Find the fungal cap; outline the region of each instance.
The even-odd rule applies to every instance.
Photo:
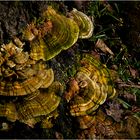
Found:
[[[59,54],[62,50],[66,50],[72,46],[78,39],[79,33],[79,28],[76,22],[73,20],[57,13],[53,8],[49,6],[46,12],[44,12],[44,17],[51,21],[52,23],[52,28],[50,32],[48,32],[44,38],[44,40],[46,44],[46,48],[45,53],[46,55],[45,60],[48,60],[54,57]]]
[[[6,117],[7,119],[8,120],[12,122],[15,122],[18,118],[18,117],[15,105],[14,103],[6,103],[4,104],[0,104],[0,116],[2,117]]]
[[[44,78],[44,83],[42,84],[40,88],[47,88],[51,85],[54,80],[54,73],[52,69],[51,68],[47,70],[45,71],[47,71],[47,75],[45,79]]]
[[[10,82],[12,83],[7,83],[6,81],[0,82],[0,95],[7,96],[21,96],[33,93],[34,92],[41,87],[41,86],[47,84],[45,85],[49,86],[53,80],[53,74],[51,78],[50,76],[50,73],[52,73],[52,70],[41,70],[37,72],[36,76],[33,76],[22,82],[16,81],[14,83]]]
[[[80,30],[79,34],[79,38],[83,39],[90,38],[92,36],[94,28],[93,24],[91,20],[87,15],[82,12],[77,10],[78,9],[73,8],[73,9],[70,13],[74,20],[78,25]]]
[[[33,98],[30,99],[32,100],[27,100],[27,99],[22,102],[23,103],[18,103],[17,108],[19,115],[19,121],[28,123],[28,120],[33,120],[34,123],[39,122],[41,118],[39,117],[46,116],[50,116],[53,111],[57,108],[60,102],[60,97],[56,96],[55,93],[47,93],[40,91],[42,92]],[[31,121],[29,125],[33,124],[31,123]]]
[[[86,74],[82,72],[78,72],[76,78],[79,82],[80,83],[81,81],[85,81],[87,82],[87,86],[82,89],[81,90],[79,94],[75,96],[73,100],[71,102],[71,108],[70,106],[71,110],[70,111],[72,115],[77,116],[89,114],[95,111],[99,106],[100,105],[104,103],[107,97],[107,93],[105,91],[104,93],[103,87],[101,87],[94,81],[89,78],[90,77],[86,75]]]
[[[95,119],[96,117],[95,116],[85,115],[83,116],[81,116],[77,117],[77,119],[79,123],[81,129],[86,129],[90,127],[95,123]]]

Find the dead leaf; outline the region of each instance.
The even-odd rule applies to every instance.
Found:
[[[122,87],[126,87],[139,88],[140,90],[140,85],[132,84],[127,84],[124,82],[120,81],[116,82],[118,83],[118,87],[121,88]]]
[[[113,101],[112,104],[110,101],[109,105],[109,109],[106,109],[106,111],[107,115],[111,116],[116,122],[120,122],[122,117],[123,110],[121,108],[120,110],[120,105],[117,101]]]
[[[136,113],[139,112],[140,112],[140,107],[138,107],[134,105],[132,107],[132,112]]]
[[[75,79],[71,79],[69,86],[68,92],[65,92],[64,97],[67,101],[68,103],[76,94],[80,93],[77,91],[79,91],[79,87],[78,83]]]
[[[104,7],[106,7],[109,12],[112,13],[114,12],[112,7],[106,0],[102,0],[101,3]]]
[[[63,140],[64,139],[62,134],[61,133],[56,131],[55,133],[56,139]]]
[[[139,77],[139,75],[138,70],[134,69],[133,68],[129,66],[129,70],[133,78]]]
[[[118,70],[118,66],[117,65],[113,65],[110,67],[114,70]]]
[[[94,58],[100,61],[100,56],[98,52],[92,51],[91,50],[91,54],[95,57]]]
[[[110,53],[108,54],[114,55],[114,54],[111,50],[110,48],[109,50],[109,48],[104,42],[102,39],[98,39],[95,45],[95,47],[99,49],[105,53]]]
[[[125,92],[123,96],[124,96],[124,99],[125,97],[128,101],[132,101],[136,102],[136,95],[131,93]]]

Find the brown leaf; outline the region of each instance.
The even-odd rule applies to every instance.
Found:
[[[136,102],[136,95],[131,93],[125,92],[123,96],[129,101],[133,101]]]
[[[77,93],[78,95],[79,88],[80,90],[78,83],[75,79],[71,79],[70,84],[69,82],[69,87],[68,92],[65,92],[64,97],[67,101],[68,103]]]
[[[63,140],[63,135],[60,133],[56,131],[55,133],[56,139]]]
[[[106,111],[107,115],[111,116],[115,121],[120,122],[122,117],[123,110],[121,109],[120,108],[120,104],[118,102],[114,101],[111,103],[110,101],[109,105],[109,109],[106,109]]]
[[[96,59],[100,61],[100,56],[98,52],[92,51],[91,52],[91,53]]]
[[[114,53],[110,50],[112,49],[108,49],[110,48],[106,45],[102,39],[98,39],[95,45],[95,47],[101,50],[105,53],[110,53],[108,54],[114,55]]]
[[[129,66],[129,70],[133,78],[135,78],[139,76],[138,70],[134,69],[133,68]]]
[[[140,112],[140,107],[138,107],[134,105],[132,107],[132,112],[136,113],[139,112]]]
[[[101,3],[104,7],[106,7],[107,10],[111,13],[113,13],[113,9],[111,5],[105,0],[102,0]]]

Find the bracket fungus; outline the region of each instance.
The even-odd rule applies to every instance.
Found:
[[[46,87],[44,90],[40,89],[41,90],[36,90],[34,93],[24,96],[20,102],[18,100],[14,102],[8,103],[0,104],[0,117],[6,117],[8,121],[14,122],[17,120],[30,126],[30,127],[34,127],[34,126],[37,122],[41,122],[41,126],[44,128],[49,128],[52,126],[53,126],[51,122],[51,118],[56,118],[58,115],[57,108],[60,102],[60,97],[56,95],[60,93],[58,92],[62,92],[62,86],[59,82],[55,82],[47,89]]]
[[[80,88],[82,89],[80,90],[78,95],[74,97],[74,100],[70,102],[73,102],[71,106],[69,107],[71,108],[70,113],[74,116],[79,116],[83,115],[90,114],[99,107],[99,105],[103,104],[106,99],[107,95],[107,94],[103,92],[102,88],[100,88],[100,87],[97,83],[93,81],[85,74],[81,72],[78,72],[76,76],[76,80],[77,79],[79,83],[83,81],[87,82],[87,84],[84,88]]]
[[[89,126],[90,122],[95,122],[93,121],[92,121],[96,112],[97,108],[105,102],[107,98],[111,98],[114,97],[115,93],[116,93],[112,83],[111,82],[110,74],[108,69],[91,55],[89,54],[83,54],[83,57],[81,61],[81,66],[78,70],[75,76],[75,80],[77,81],[79,88],[77,88],[78,90],[72,90],[72,88],[73,87],[69,88],[69,92],[67,94],[69,95],[65,96],[70,100],[68,100],[70,105],[70,112],[72,116],[76,116],[82,129],[87,128],[87,127],[85,126]],[[71,90],[72,91],[72,95],[71,92]],[[73,93],[75,91],[77,92]],[[80,121],[82,120],[83,122]]]
[[[30,94],[33,92],[34,92],[42,86],[46,86],[45,85],[49,86],[52,81],[53,77],[50,78],[49,74],[51,74],[50,71],[51,70],[41,70],[43,71],[39,71],[36,76],[33,76],[22,82],[18,81],[12,82],[14,83],[5,81],[0,82],[0,95],[7,96],[20,96]],[[48,83],[46,82],[47,80],[48,82]]]
[[[70,13],[70,15],[73,19],[78,25],[80,30],[79,31],[79,38],[84,39],[90,38],[92,36],[94,28],[93,24],[91,20],[87,15],[82,12],[77,10],[78,9],[73,8],[73,9]]]
[[[0,52],[0,96],[4,96],[4,104],[0,104],[0,117],[6,117],[9,121],[14,122],[17,120],[28,125],[32,127],[37,123],[40,122],[43,128],[48,128],[52,127],[51,120],[59,115],[57,111],[57,106],[58,108],[61,98],[58,96],[63,93],[63,86],[59,82],[55,80],[53,69],[47,66],[46,61],[50,60],[60,53],[61,51],[69,49],[72,46],[77,42],[78,38],[88,38],[92,36],[93,30],[93,26],[92,22],[88,16],[81,12],[75,9],[70,13],[72,18],[67,17],[54,10],[51,6],[48,6],[47,10],[43,13],[39,20],[41,19],[42,23],[35,22],[29,23],[25,29],[24,28],[20,37],[15,37],[7,44],[1,45]],[[82,70],[77,73],[77,79],[78,83],[77,88],[71,92],[73,96],[77,91],[77,98],[75,95],[72,102],[71,95],[69,99],[71,103],[71,114],[76,116],[86,115],[92,113],[99,105],[103,103],[106,97],[102,92],[99,92],[99,97],[95,94],[94,96],[94,90],[99,89],[98,84],[95,84],[93,79],[87,74],[83,74]],[[85,116],[85,120],[91,120],[91,117],[87,117]],[[8,100],[8,96],[11,98],[17,98],[14,100]],[[82,81],[79,77],[83,77]],[[83,123],[83,128],[85,125]]]
[[[8,121],[15,122],[17,119],[18,121],[18,113],[17,113],[15,104],[11,102],[12,103],[8,102],[10,103],[0,104],[0,117],[6,117]]]
[[[89,115],[86,115],[82,116],[78,116],[77,119],[79,123],[80,128],[82,129],[86,129],[92,126],[95,122],[96,117],[94,116]]]
[[[45,91],[40,90],[42,91],[36,91],[41,93],[37,94],[35,92],[35,96],[33,98],[32,94],[28,96],[28,98],[25,97],[25,98],[21,104],[21,102],[17,104],[17,109],[19,117],[19,121],[25,123],[33,128],[36,123],[41,121],[43,120],[45,124],[45,121],[44,119],[48,120],[46,118],[53,117],[53,113],[56,109],[58,106],[60,101],[60,97],[55,94],[55,92],[47,92],[44,90]],[[55,113],[54,116],[56,115]]]
[[[29,57],[29,53],[24,51],[23,52],[23,48],[18,48],[21,47],[21,42],[19,42],[20,41],[16,39],[16,44],[18,43],[18,45],[16,45],[11,41],[9,44],[3,45],[2,44],[1,53],[1,57],[3,58],[1,62],[1,77],[2,77],[0,81],[0,95],[5,96],[21,96],[25,95],[30,94],[40,88],[41,86],[46,88],[50,86],[54,79],[54,74],[52,69],[46,69],[46,64],[42,63],[42,61],[38,62],[31,61],[31,60]]]
[[[62,50],[65,50],[69,48],[77,41],[79,33],[79,28],[76,22],[73,20],[57,13],[50,5],[47,10],[43,13],[43,17],[50,21],[52,23],[52,27],[50,31],[41,39],[36,40],[31,42],[31,57],[36,60],[42,59],[44,60],[48,60],[54,57],[59,54]]]
[[[50,87],[54,80],[54,73],[52,68],[48,68],[46,63],[42,60],[37,61],[31,59],[29,52],[25,52],[24,50],[24,46],[17,37],[16,40],[12,41],[11,42],[7,44],[3,44],[0,51],[1,62],[0,71],[1,69],[0,90],[0,96],[2,96],[6,99],[3,104],[0,104],[0,117],[5,117],[9,121],[14,122],[17,120],[21,122],[25,123],[30,126],[33,127],[35,123],[36,123],[43,120],[42,125],[44,127],[48,127],[44,124],[52,124],[48,121],[48,123],[47,123],[47,119],[50,118],[55,117],[59,114],[55,113],[54,113],[60,101],[60,97],[56,96],[57,92],[59,92],[60,84],[57,84],[58,88],[57,87],[52,91],[54,92],[49,92],[48,88]],[[15,101],[11,101],[12,97],[15,97],[16,97]],[[11,98],[8,103],[8,96],[10,96]],[[46,93],[42,92],[46,90]],[[43,91],[41,90],[39,89],[43,89]],[[39,110],[37,109],[40,108]]]
[[[74,10],[70,12],[70,14],[72,17],[73,18],[69,18],[63,15],[58,13],[50,6],[48,6],[47,10],[43,13],[43,17],[41,18],[45,18],[48,21],[45,23],[51,23],[50,30],[46,29],[46,34],[38,37],[37,35],[33,37],[28,37],[28,35],[27,33],[27,38],[29,38],[30,42],[30,46],[31,50],[30,57],[35,60],[41,60],[39,59],[45,60],[49,60],[59,54],[62,50],[66,50],[76,43],[79,37],[80,38],[84,39],[85,38],[89,38],[92,36],[94,27],[93,28],[93,24],[89,17],[83,13],[74,9]],[[28,33],[33,34],[30,28],[28,27],[27,30],[29,29]],[[36,29],[32,24],[30,24],[31,28]]]
[[[89,54],[83,54],[83,57],[81,61],[81,68],[78,70],[85,73],[94,81],[99,84],[99,86],[103,88],[104,92],[107,93],[107,97],[111,99],[112,98],[115,96],[116,92],[116,91],[113,84],[113,78],[110,71],[106,66],[106,65],[103,64],[98,60],[91,55]]]

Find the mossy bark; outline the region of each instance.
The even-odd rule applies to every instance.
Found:
[[[0,44],[6,43],[12,38],[15,36],[18,36],[27,25],[29,23],[34,19],[39,17],[43,9],[44,11],[47,7],[47,2],[43,2],[29,1],[31,2],[23,1],[3,1],[1,2],[0,3]]]

